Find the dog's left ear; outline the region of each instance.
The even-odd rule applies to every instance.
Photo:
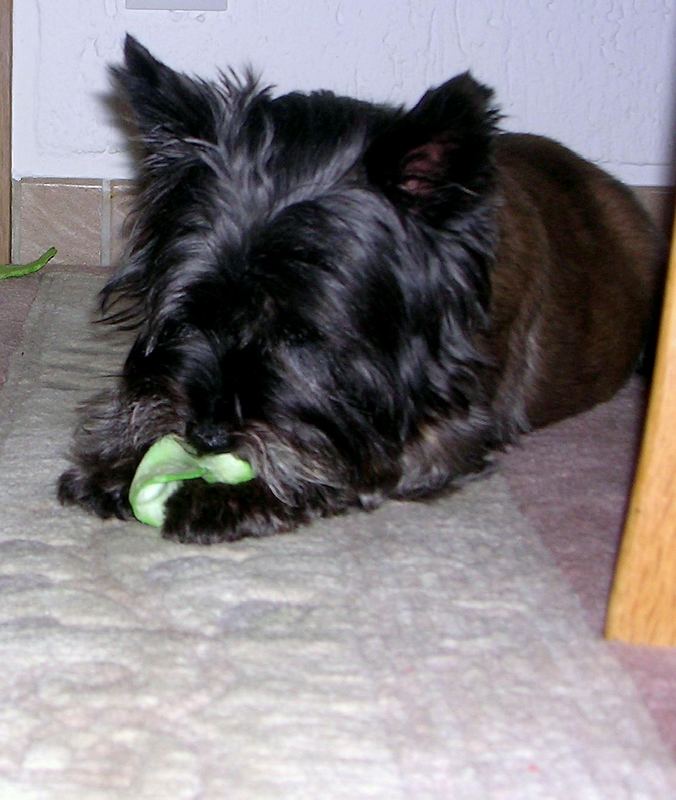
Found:
[[[401,116],[371,143],[365,157],[367,173],[372,183],[376,185],[399,207],[416,213],[432,223],[451,218],[475,206],[492,187],[494,175],[492,148],[498,114],[491,104],[492,90],[476,81],[469,73],[463,73],[437,88],[427,92],[413,109]]]
[[[146,143],[160,142],[164,139],[197,137],[208,140],[216,140],[216,110],[218,99],[208,84],[173,70],[152,56],[150,52],[131,36],[127,35],[124,47],[124,62],[122,66],[111,68],[111,74],[128,99],[135,121]]]

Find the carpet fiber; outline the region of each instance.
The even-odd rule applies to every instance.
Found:
[[[608,408],[540,432],[505,457],[498,472],[430,504],[389,503],[373,514],[357,513],[312,525],[293,535],[205,548],[172,544],[139,523],[104,522],[56,504],[53,483],[64,465],[76,402],[106,383],[102,375],[119,367],[120,342],[92,330],[88,320],[100,276],[57,268],[11,289],[31,307],[23,326],[12,317],[12,358],[0,399],[0,458],[4,495],[0,518],[0,797],[104,799],[325,800],[422,800],[667,798],[676,796],[676,776],[669,732],[670,709],[653,702],[676,675],[673,653],[612,646],[600,640],[598,626],[617,532],[598,534],[604,545],[574,556],[576,528],[593,539],[594,509],[603,524],[613,512],[620,521],[632,447],[616,429],[625,472],[609,480],[611,511],[583,479],[574,496],[570,487],[595,471],[583,446],[565,450],[567,440],[587,443]],[[613,428],[605,425],[599,447],[614,448]],[[636,409],[628,388],[617,402]],[[559,497],[553,518],[546,500]],[[553,458],[560,443],[565,461]]]

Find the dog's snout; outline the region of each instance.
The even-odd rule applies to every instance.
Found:
[[[190,444],[200,452],[225,452],[231,449],[232,440],[229,431],[223,426],[215,423],[205,422],[189,425],[186,432],[186,436]]]

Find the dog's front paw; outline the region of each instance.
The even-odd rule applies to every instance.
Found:
[[[109,478],[86,475],[77,468],[71,468],[60,476],[57,487],[58,499],[62,505],[77,505],[91,512],[104,519],[114,517],[121,519],[128,519],[131,515],[131,509],[128,501],[126,487],[119,484],[112,484]]]
[[[289,531],[308,518],[301,510],[284,505],[259,481],[253,481],[235,486],[192,481],[188,482],[169,498],[162,532],[164,537],[184,543],[207,544],[236,540],[246,537],[260,537]]]

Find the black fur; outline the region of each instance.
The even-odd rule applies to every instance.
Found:
[[[371,509],[387,498],[417,498],[434,493],[483,468],[489,453],[529,427],[581,409],[613,393],[631,369],[649,312],[656,259],[649,225],[623,189],[603,175],[617,203],[636,225],[641,257],[623,245],[614,315],[632,305],[613,363],[575,382],[580,396],[570,409],[554,397],[563,387],[537,388],[549,357],[541,355],[553,327],[549,317],[567,310],[551,293],[551,268],[566,268],[566,255],[551,260],[552,240],[529,185],[516,190],[520,147],[529,146],[528,137],[498,136],[490,92],[466,73],[427,93],[411,111],[373,105],[323,92],[274,97],[251,76],[225,76],[215,85],[173,72],[128,37],[125,65],[112,71],[133,109],[143,149],[127,259],[101,295],[106,319],[139,329],[117,386],[87,403],[76,437],[73,467],[60,478],[60,501],[78,504],[102,516],[130,517],[127,490],[139,460],[152,442],[171,431],[185,437],[201,452],[235,451],[254,465],[257,478],[239,487],[188,482],[170,499],[163,535],[183,541],[212,542],[288,530],[315,517],[342,512],[355,506]],[[562,148],[551,156],[563,166],[561,205],[587,186],[577,226],[597,227],[602,245],[617,233],[589,188],[603,174]],[[530,147],[559,147],[534,137]],[[568,303],[576,289],[557,287]]]

